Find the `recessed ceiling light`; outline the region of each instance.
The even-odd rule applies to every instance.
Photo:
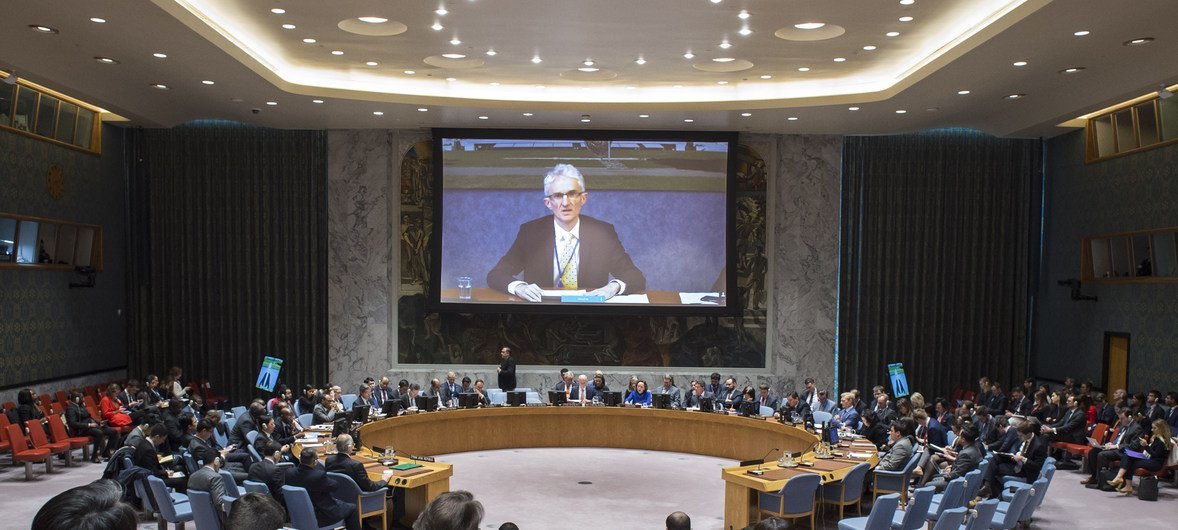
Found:
[[[1060,70],[1059,73],[1064,74],[1070,74],[1079,72],[1084,70],[1087,68],[1080,66],[1071,67]]]
[[[418,108],[417,111],[422,112],[428,112],[429,109],[427,108]]]
[[[892,32],[887,32],[885,35],[888,37],[898,37],[901,33],[896,31],[890,31]]]
[[[453,77],[448,77],[444,80],[451,82],[456,81],[457,79]]]
[[[203,79],[202,84],[209,85],[214,85],[215,83],[214,81],[210,80],[204,80]]]
[[[444,6],[441,6],[434,12],[438,15],[443,16],[449,13]]]
[[[808,67],[799,67],[798,70],[800,72],[809,72],[811,69]]]
[[[488,49],[486,53],[486,55],[490,56],[494,56],[498,54],[497,53],[494,49]]]
[[[927,110],[925,111],[931,112],[935,112],[939,110],[939,107],[929,107],[925,109]]]
[[[582,64],[585,66],[592,66],[596,63],[594,61],[590,59],[585,59]]]
[[[159,83],[150,85],[152,87],[161,90],[168,90],[168,86],[167,86],[163,84],[157,84]]]
[[[435,31],[440,31],[445,28],[440,23],[440,22],[435,21],[435,23],[431,26],[429,27]]]
[[[538,64],[542,62],[542,59],[537,55],[532,58],[531,61],[534,64]]]
[[[599,71],[601,69],[594,67],[580,67],[576,70],[583,72],[590,73]]]
[[[1074,34],[1076,36],[1086,36],[1090,34],[1090,31],[1086,30],[1075,31]]]
[[[629,90],[634,90],[638,87],[634,86],[627,86],[626,89]]]
[[[449,41],[450,43],[451,44],[456,46],[461,44],[462,42],[459,38],[455,37]]]
[[[846,58],[842,57],[836,57],[832,60],[835,62],[839,62],[839,63],[847,61],[846,60]]]
[[[89,19],[89,20],[95,23],[100,23],[98,24],[106,23],[106,19],[105,19],[98,17],[93,17]]]
[[[684,53],[683,57],[686,59],[691,59],[695,57],[695,56],[692,52],[688,51],[689,52]]]
[[[915,19],[911,16],[903,16],[898,19],[898,21],[903,22],[910,22]]]
[[[967,95],[971,93],[971,91],[969,90],[963,90],[965,89],[957,91],[958,96],[959,95]]]
[[[752,114],[748,112],[745,112],[740,114],[742,115],[740,116],[745,117],[750,117]]]
[[[537,89],[542,90],[546,88],[544,85],[535,85],[534,88]]]
[[[372,16],[357,17],[362,22],[373,24],[381,24],[389,21],[387,18]]]
[[[894,112],[897,114],[906,114],[907,112],[907,111],[903,109],[899,109]]]
[[[1147,44],[1155,40],[1151,37],[1143,37],[1130,40],[1123,43],[1126,46],[1135,46]]]
[[[341,50],[333,50],[331,53],[331,54],[336,56],[340,56],[344,55],[344,52]]]
[[[743,20],[747,20],[751,15],[746,11],[748,10],[741,10],[737,16],[739,19]]]
[[[450,59],[462,59],[466,57],[464,54],[452,53],[448,53],[446,54],[442,54],[443,57]]]
[[[743,36],[747,36],[752,34],[752,30],[746,26],[741,28],[738,32],[739,34]]]
[[[684,122],[687,123],[692,123],[695,121],[692,119],[684,119]]]
[[[376,116],[383,116],[385,112],[381,111],[373,111],[373,113],[372,114]]]
[[[722,2],[722,0],[709,0],[714,4],[718,4]]]
[[[793,116],[787,118],[788,121],[796,121],[800,118]]]
[[[900,0],[899,4],[900,3],[902,5],[911,5],[915,3],[915,0]]]
[[[854,106],[850,107],[848,107],[848,110],[851,111],[856,111],[860,110],[860,107]]]
[[[530,112],[526,112],[522,114],[522,115],[526,117],[530,117],[534,115],[534,114]]]
[[[278,103],[274,101],[268,101],[267,100],[266,105],[272,106],[276,106]]]
[[[500,83],[498,82],[491,82],[490,85],[493,86],[500,86]]]
[[[770,79],[774,76],[766,74],[759,77],[762,79]]]
[[[735,61],[735,58],[727,57],[720,57],[716,58],[713,58],[712,61],[722,63],[732,62]]]
[[[646,64],[646,60],[642,57],[640,57],[635,60],[635,63],[639,65],[643,65]]]
[[[719,47],[723,49],[727,49],[731,47],[732,46],[726,39],[719,44]]]
[[[167,58],[167,55],[163,53],[157,52],[152,54],[154,57],[164,59],[162,58]]]
[[[487,116],[478,116],[478,119],[483,120],[487,120],[490,118]]]
[[[320,99],[314,99],[313,98],[312,103],[316,104],[320,104],[324,103],[324,100]]]
[[[827,24],[819,22],[808,22],[806,23],[802,23],[794,24],[795,28],[803,30],[813,30],[822,28]]]
[[[406,70],[405,69],[404,74],[409,75],[414,75],[416,72],[413,70]]]
[[[1011,94],[1007,96],[1006,95],[1006,99],[1020,99],[1026,96],[1026,94],[1017,93],[1015,94]]]
[[[867,45],[862,47],[862,49],[866,51],[873,51],[877,49],[878,48],[874,45]]]
[[[373,67],[378,66],[378,63],[374,61],[369,61],[365,63],[368,66]]]
[[[717,84],[721,85],[725,85],[729,83],[729,81],[721,80],[722,81],[717,81]]]
[[[313,44],[317,42],[317,40],[313,38],[306,38],[302,39],[303,42],[309,44]]]
[[[119,61],[107,57],[95,56],[94,60],[103,64],[119,64]]]
[[[592,120],[591,119],[588,115],[582,115],[581,119],[579,120],[583,123],[588,123]]]
[[[637,116],[640,118],[649,118],[649,115],[647,114],[641,114]]]
[[[677,84],[675,86],[674,84],[672,88],[678,89],[682,89],[683,87],[683,85]]]
[[[60,32],[56,29],[48,26],[42,25],[34,24],[27,26],[31,29],[39,33],[56,34]]]
[[[280,8],[272,8],[270,11],[274,14],[285,14],[287,10]]]
[[[1025,66],[1029,63],[1026,61],[1017,61],[1011,64],[1014,65],[1012,66],[1019,67]]]
[[[287,30],[292,30],[297,28],[297,26],[293,24],[284,24],[280,27]]]
[[[238,97],[234,97],[230,98],[230,100],[231,102],[240,103],[244,101],[242,98]]]

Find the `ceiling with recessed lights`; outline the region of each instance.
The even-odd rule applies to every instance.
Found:
[[[1067,131],[1057,124],[1120,100],[1138,96],[1178,77],[1178,40],[1166,21],[1178,19],[1178,1],[1139,0],[1110,7],[1102,0],[584,0],[335,0],[242,0],[62,1],[15,0],[0,23],[0,68],[111,110],[142,126],[169,126],[201,119],[226,119],[281,128],[526,127],[727,130],[786,133],[884,134],[944,127],[969,127],[1004,136],[1051,136]]]

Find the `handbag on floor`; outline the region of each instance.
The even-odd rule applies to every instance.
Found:
[[[1117,470],[1113,469],[1105,469],[1100,471],[1098,478],[1098,484],[1101,491],[1113,492],[1117,489],[1108,482],[1117,475]]]
[[[1136,492],[1139,500],[1152,501],[1158,501],[1158,479],[1154,476],[1150,476],[1148,477],[1143,477],[1139,480],[1139,484]]]

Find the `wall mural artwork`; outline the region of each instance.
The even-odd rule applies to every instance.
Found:
[[[737,280],[744,306],[742,317],[557,316],[533,314],[460,314],[427,312],[425,308],[429,275],[429,235],[432,230],[432,162],[429,142],[417,143],[401,160],[400,295],[398,302],[398,362],[402,364],[498,364],[498,349],[504,345],[512,347],[520,364],[545,365],[704,367],[764,368],[766,363],[766,237],[767,185],[766,164],[759,154],[744,146],[739,146],[736,196]]]

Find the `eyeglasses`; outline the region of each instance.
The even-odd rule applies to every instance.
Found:
[[[563,202],[566,197],[571,201],[577,200],[583,196],[586,192],[574,190],[567,192],[557,192],[545,197],[557,203]]]

